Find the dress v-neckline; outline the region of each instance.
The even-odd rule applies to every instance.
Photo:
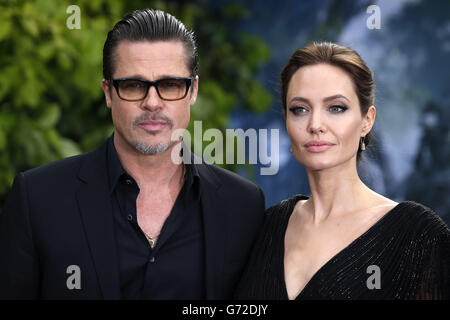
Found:
[[[323,270],[329,266],[333,260],[334,260],[344,253],[346,252],[356,245],[356,243],[360,241],[364,238],[368,236],[374,229],[374,228],[379,226],[382,222],[386,220],[386,217],[391,216],[393,212],[397,210],[401,203],[399,203],[387,212],[380,218],[368,229],[329,259],[317,270],[293,300],[299,300],[304,293],[310,286],[310,285],[320,274],[324,272]],[[285,237],[288,224],[290,217],[291,216],[296,203],[300,200],[308,198],[304,196],[300,196],[303,198],[298,198],[298,195],[293,199],[295,202],[290,211],[286,216],[285,224],[282,239],[282,250],[280,250],[281,256],[281,269],[282,279],[285,297],[289,299],[289,296],[287,290],[285,275],[285,265],[284,261],[285,249]]]

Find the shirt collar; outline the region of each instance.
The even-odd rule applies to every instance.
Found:
[[[193,188],[195,196],[198,198],[200,194],[200,186],[199,188],[200,182],[200,177],[196,166],[192,164],[185,164],[186,175],[186,179],[189,186]]]
[[[119,180],[122,175],[129,175],[124,169],[117,154],[114,144],[114,132],[109,139],[108,137],[108,153],[107,158],[109,177],[109,190],[110,194],[113,192]],[[185,164],[186,178],[188,185],[193,187],[197,195],[199,195],[199,191],[200,177],[197,167],[193,164]]]
[[[107,160],[108,164],[109,180],[109,189],[110,193],[112,193],[121,176],[126,173],[118,157],[117,152],[115,148],[113,140],[114,134],[108,139],[108,156]]]

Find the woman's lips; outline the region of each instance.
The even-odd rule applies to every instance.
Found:
[[[306,150],[310,152],[322,152],[327,150],[331,148],[333,145],[332,143],[324,141],[312,141],[305,144],[305,146]]]

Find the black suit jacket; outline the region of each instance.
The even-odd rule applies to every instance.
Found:
[[[107,149],[106,143],[92,152],[58,161],[18,174],[0,217],[0,299],[120,299],[120,288],[118,262],[114,237],[111,198],[108,190]],[[264,194],[258,186],[229,171],[205,163],[196,165],[200,176],[201,202],[204,220],[205,250],[205,278],[207,299],[230,299],[246,263],[257,232],[261,225],[264,213]],[[68,289],[67,280],[73,272],[67,274],[67,268],[73,264],[80,268],[81,289]]]

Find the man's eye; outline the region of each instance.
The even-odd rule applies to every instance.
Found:
[[[333,113],[340,113],[345,112],[348,108],[344,106],[340,105],[334,105],[330,107],[329,106],[329,111]]]
[[[289,110],[292,114],[297,115],[299,115],[308,111],[303,107],[297,106],[292,106],[294,107],[290,107]]]
[[[179,88],[181,85],[180,81],[173,80],[175,81],[165,81],[160,83],[160,86],[164,88]]]
[[[145,85],[142,83],[137,81],[133,81],[131,82],[126,82],[124,85],[125,88],[134,89],[143,87]]]

